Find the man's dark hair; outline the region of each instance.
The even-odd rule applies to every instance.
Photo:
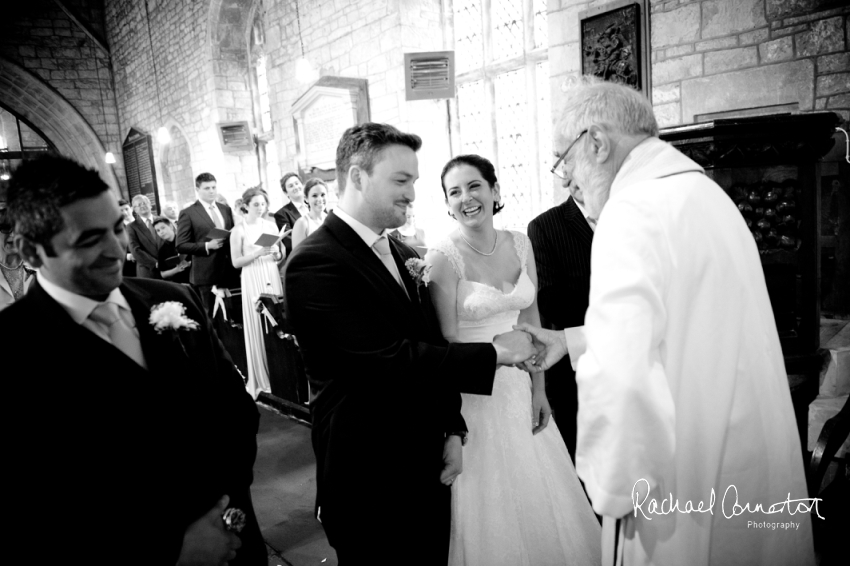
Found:
[[[195,185],[196,189],[199,188],[202,183],[211,182],[216,182],[216,178],[210,173],[205,172],[198,175],[195,180]]]
[[[285,194],[287,194],[286,183],[290,178],[295,177],[301,180],[301,177],[297,173],[293,172],[288,172],[281,178],[280,183],[281,188]]]
[[[441,183],[445,198],[447,198],[447,191],[444,179],[450,170],[461,165],[467,165],[476,168],[492,189],[497,182],[497,178],[493,164],[485,158],[475,154],[458,155],[450,160],[444,167],[441,173]],[[494,201],[493,206],[493,215],[497,214],[504,208],[503,204]]]
[[[8,203],[9,215],[14,220],[17,232],[32,243],[41,244],[49,255],[54,254],[49,241],[65,228],[60,209],[79,200],[96,197],[109,189],[108,185],[101,179],[97,171],[89,169],[69,158],[53,154],[48,154],[22,163],[13,173],[8,190]]]
[[[402,145],[410,148],[415,152],[420,149],[422,142],[421,138],[415,134],[403,133],[391,125],[369,122],[351,127],[344,132],[336,151],[336,171],[339,193],[344,193],[347,174],[351,166],[357,165],[371,176],[375,164],[376,156],[385,148],[392,145]]]
[[[130,204],[126,199],[122,198],[121,197],[118,201],[119,208],[120,207],[126,206]]]
[[[152,222],[152,226],[156,227],[159,224],[166,224],[172,226],[173,229],[174,227],[173,222],[168,218],[164,216],[155,216]]]

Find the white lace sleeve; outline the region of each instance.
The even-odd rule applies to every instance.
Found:
[[[516,252],[521,262],[522,270],[526,270],[527,268],[528,250],[530,245],[530,241],[526,235],[520,232],[514,231],[510,231],[513,238]]]
[[[432,246],[432,249],[439,251],[446,256],[459,279],[464,280],[463,274],[465,269],[465,265],[461,256],[456,247],[450,239],[447,238]]]

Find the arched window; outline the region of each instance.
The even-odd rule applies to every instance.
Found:
[[[249,61],[249,74],[253,101],[255,128],[257,136],[260,177],[264,188],[270,192],[276,189],[281,174],[277,159],[277,150],[272,121],[269,84],[267,71],[268,67],[267,57],[264,44],[264,10],[262,1],[258,1],[251,30]]]
[[[0,102],[0,181],[8,181],[10,173],[25,159],[31,159],[45,152],[56,150],[54,144],[36,128],[9,110]]]
[[[553,181],[548,174],[552,153],[546,0],[453,0],[455,47],[457,66],[457,105],[460,139],[460,153],[478,153],[494,162],[507,206],[495,220],[503,227],[524,230],[531,219],[554,204]]]

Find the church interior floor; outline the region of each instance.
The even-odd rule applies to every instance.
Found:
[[[335,553],[328,543],[321,525],[314,517],[314,508],[316,488],[316,466],[310,439],[310,428],[278,413],[273,409],[260,405],[261,418],[258,439],[258,452],[255,464],[252,496],[256,513],[269,553],[268,566],[305,566],[310,565],[335,566],[337,562]]]

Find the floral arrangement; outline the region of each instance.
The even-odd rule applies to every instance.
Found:
[[[420,287],[423,286],[427,287],[430,282],[430,273],[431,265],[419,258],[409,258],[404,264],[416,285],[417,295],[420,295]],[[421,301],[421,295],[419,297]]]
[[[149,318],[149,322],[160,335],[165,330],[196,330],[199,326],[197,322],[185,316],[185,307],[182,303],[175,301],[168,301],[156,305],[151,308],[151,314]]]

